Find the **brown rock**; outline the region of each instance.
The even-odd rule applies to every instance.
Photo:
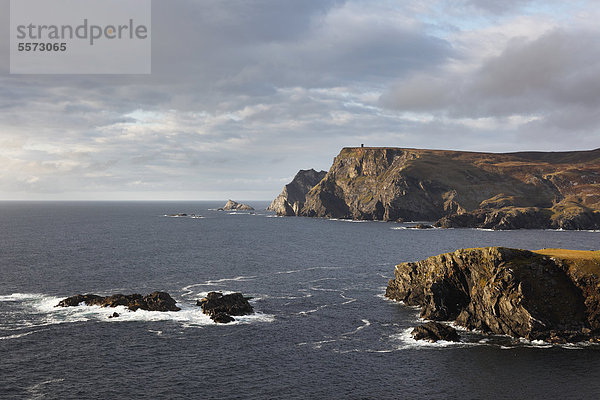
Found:
[[[600,252],[588,252],[548,249],[535,252],[497,247],[468,249],[431,257],[423,261],[404,263],[396,266],[394,279],[390,281],[386,290],[386,297],[421,307],[421,318],[439,321],[452,320],[469,329],[479,330],[484,332],[557,342],[563,340],[567,342],[586,340],[600,335]]]

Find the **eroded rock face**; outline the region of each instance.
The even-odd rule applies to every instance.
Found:
[[[133,311],[140,309],[150,311],[178,311],[181,309],[176,306],[176,301],[167,293],[158,291],[144,296],[137,294],[125,295],[121,294],[117,294],[110,296],[100,296],[92,294],[81,295],[80,294],[61,300],[57,306],[63,307],[76,306],[82,303],[91,306],[95,305],[103,307],[109,307],[124,306]]]
[[[222,208],[222,210],[237,210],[248,211],[252,211],[255,209],[251,206],[246,204],[236,202],[230,199],[227,202]]]
[[[248,300],[251,298],[244,297],[241,293],[233,293],[224,295],[220,292],[209,292],[206,297],[197,301],[197,305],[201,307],[203,312],[211,317],[216,323],[227,323],[235,320],[230,316],[238,316],[252,314],[254,311]]]
[[[386,297],[421,307],[421,318],[440,321],[451,320],[469,329],[498,334],[557,342],[563,341],[596,340],[600,337],[600,252],[575,252],[569,257],[561,258],[543,250],[535,252],[497,247],[468,249],[440,255],[416,262],[404,263],[396,266],[394,279],[390,280],[386,292]]]
[[[436,225],[442,227],[474,227],[492,229],[548,228],[565,229],[600,229],[600,149],[590,151],[549,153],[507,153],[503,154],[393,148],[344,148],[335,159],[328,173],[306,194],[304,204],[299,211],[291,209],[292,203],[280,205],[282,215],[396,221],[438,221]]]
[[[411,334],[415,340],[425,340],[431,342],[436,342],[440,340],[458,342],[460,338],[456,330],[448,325],[436,322],[431,321],[416,327],[412,330]]]
[[[327,172],[322,170],[318,172],[313,169],[308,170],[300,170],[289,184],[285,185],[282,191],[276,199],[271,203],[267,209],[269,211],[273,211],[282,216],[296,216],[300,214],[305,202],[305,197],[308,192],[323,179]]]

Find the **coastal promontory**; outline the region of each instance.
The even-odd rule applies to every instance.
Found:
[[[421,318],[436,321],[453,321],[467,329],[522,338],[559,343],[587,341],[600,342],[600,251],[585,251],[554,249],[531,251],[498,247],[464,249],[432,257],[416,262],[408,262],[395,266],[395,278],[390,280],[386,292],[386,297],[413,306],[421,306]]]
[[[437,227],[471,227],[493,229],[600,229],[600,149],[588,151],[493,153],[395,148],[356,147],[342,149],[328,172],[305,195],[304,202],[293,203],[280,201],[281,196],[290,191],[289,184],[271,206],[283,215],[389,221],[436,221]]]
[[[327,171],[315,171],[314,169],[300,170],[289,184],[285,185],[281,193],[272,202],[266,210],[273,211],[282,216],[295,216],[299,215],[304,205],[306,194],[325,177]]]

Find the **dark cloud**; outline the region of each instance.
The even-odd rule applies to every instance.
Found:
[[[537,122],[526,124],[531,128],[548,124],[556,129],[567,131],[574,129],[596,129],[600,127],[600,121],[597,110],[600,103],[600,83],[595,73],[600,67],[600,48],[596,32],[582,31],[553,30],[534,40],[519,38],[509,41],[505,49],[497,56],[482,61],[480,66],[473,70],[457,73],[449,69],[436,76],[420,74],[399,82],[380,98],[383,105],[397,109],[433,113],[462,118],[500,118],[512,116],[534,116]]]

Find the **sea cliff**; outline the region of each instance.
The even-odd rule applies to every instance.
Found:
[[[421,318],[438,321],[453,321],[466,328],[483,332],[560,343],[586,341],[600,341],[600,251],[580,251],[557,249],[547,249],[531,251],[498,247],[464,249],[428,258],[421,261],[403,263],[395,267],[395,278],[389,281],[385,297],[415,306],[421,306]]]
[[[281,193],[272,202],[267,209],[269,211],[275,211],[278,215],[287,216],[296,216],[300,214],[305,202],[305,197],[309,190],[319,183],[325,176],[327,171],[315,171],[313,168],[308,170],[300,170],[289,184],[285,185]]]
[[[327,174],[310,189],[305,184],[300,192],[306,190],[305,198],[294,206],[296,200],[284,191],[270,206],[281,215],[393,221],[410,221],[419,220],[436,221],[439,227],[473,227],[493,229],[600,229],[600,149],[590,151],[552,152],[490,153],[393,148],[360,148],[343,148]],[[273,204],[285,204],[276,208]]]

